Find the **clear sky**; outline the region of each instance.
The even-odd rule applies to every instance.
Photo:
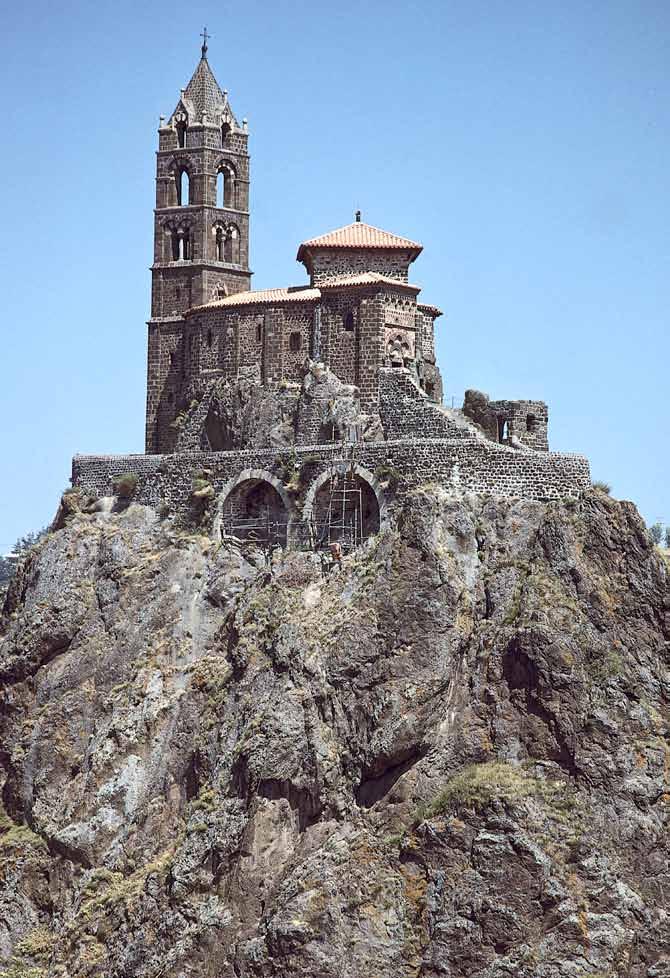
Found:
[[[142,452],[155,160],[159,114],[169,115],[197,62],[203,24],[211,31],[209,61],[238,118],[249,117],[252,170],[251,260],[256,288],[305,281],[294,255],[300,240],[348,223],[360,207],[365,221],[423,242],[425,251],[412,268],[424,300],[441,306],[438,349],[449,402],[473,386],[495,397],[542,398],[549,402],[551,448],[586,453],[595,477],[610,482],[615,496],[634,500],[647,520],[670,522],[668,429],[670,201],[670,3],[666,0],[427,0],[421,3],[396,0],[220,3],[37,2],[5,6],[0,56],[4,203],[0,251],[2,330],[0,549],[50,520],[68,479],[73,452]]]

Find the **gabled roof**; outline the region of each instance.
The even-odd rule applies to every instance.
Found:
[[[362,249],[402,250],[414,252],[413,259],[422,251],[422,245],[407,238],[399,236],[359,221],[355,222],[304,242],[300,245],[297,255],[297,261],[303,261],[306,253],[313,249]]]

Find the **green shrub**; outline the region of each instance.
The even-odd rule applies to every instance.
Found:
[[[611,485],[604,481],[597,480],[592,483],[592,487],[597,490],[601,491],[609,495],[611,492]]]
[[[131,499],[137,489],[138,477],[134,473],[126,472],[114,478],[113,483],[113,491],[115,495],[122,499]]]

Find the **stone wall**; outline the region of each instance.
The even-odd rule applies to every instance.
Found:
[[[545,402],[532,400],[503,400],[491,401],[485,393],[473,390],[466,390],[462,411],[479,426],[492,441],[512,444],[515,440],[524,445],[539,451],[548,451],[548,409]]]
[[[290,453],[267,449],[233,452],[190,452],[167,455],[74,456],[72,470],[73,484],[97,497],[112,495],[114,478],[131,471],[138,477],[136,501],[155,506],[165,503],[175,512],[186,512],[190,505],[194,476],[205,468],[212,473],[210,479],[217,495],[247,469],[266,472],[274,481],[287,479],[287,465],[299,471],[301,490],[294,498],[294,507],[299,514],[312,486],[335,462],[351,460],[383,479],[390,472],[399,479],[398,492],[427,483],[438,483],[458,492],[488,493],[508,497],[524,497],[542,500],[577,496],[590,487],[589,464],[584,456],[565,454],[526,452],[476,439],[410,439],[351,446],[341,444],[305,446],[293,449]]]
[[[309,265],[311,283],[315,286],[334,278],[369,272],[375,272],[404,282],[408,281],[408,269],[411,259],[411,254],[403,251],[364,249],[363,250],[335,248],[318,250],[310,248]]]
[[[456,420],[458,415],[434,403],[415,381],[410,370],[405,368],[382,368],[379,373],[380,392],[379,397],[379,411],[386,438],[390,440],[401,438],[475,438],[479,435],[475,428],[464,419]]]

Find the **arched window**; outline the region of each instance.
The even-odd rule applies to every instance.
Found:
[[[178,146],[183,149],[186,145],[186,129],[187,127],[185,118],[181,118],[177,120],[176,128],[177,132]]]
[[[291,332],[289,339],[289,348],[291,352],[299,352],[301,348],[301,342],[302,340],[301,333],[296,331],[297,332]]]
[[[176,180],[177,202],[177,206],[187,206],[190,202],[190,183],[188,171],[183,167],[175,173]]]
[[[224,244],[224,261],[234,264],[239,264],[240,260],[240,238],[239,231],[235,225],[227,227]]]
[[[217,226],[214,228],[215,240],[215,257],[216,261],[224,261],[224,231],[221,226]]]
[[[179,228],[171,230],[172,246],[172,261],[191,260],[191,247],[190,243],[189,228]]]
[[[231,129],[229,122],[223,121],[221,128],[221,133],[222,145],[225,144],[225,141]]]
[[[354,331],[355,327],[353,312],[349,310],[346,314],[344,318],[344,329],[347,331]]]
[[[216,206],[219,207],[231,208],[235,206],[235,173],[232,167],[227,164],[222,164],[217,175],[217,193]]]

